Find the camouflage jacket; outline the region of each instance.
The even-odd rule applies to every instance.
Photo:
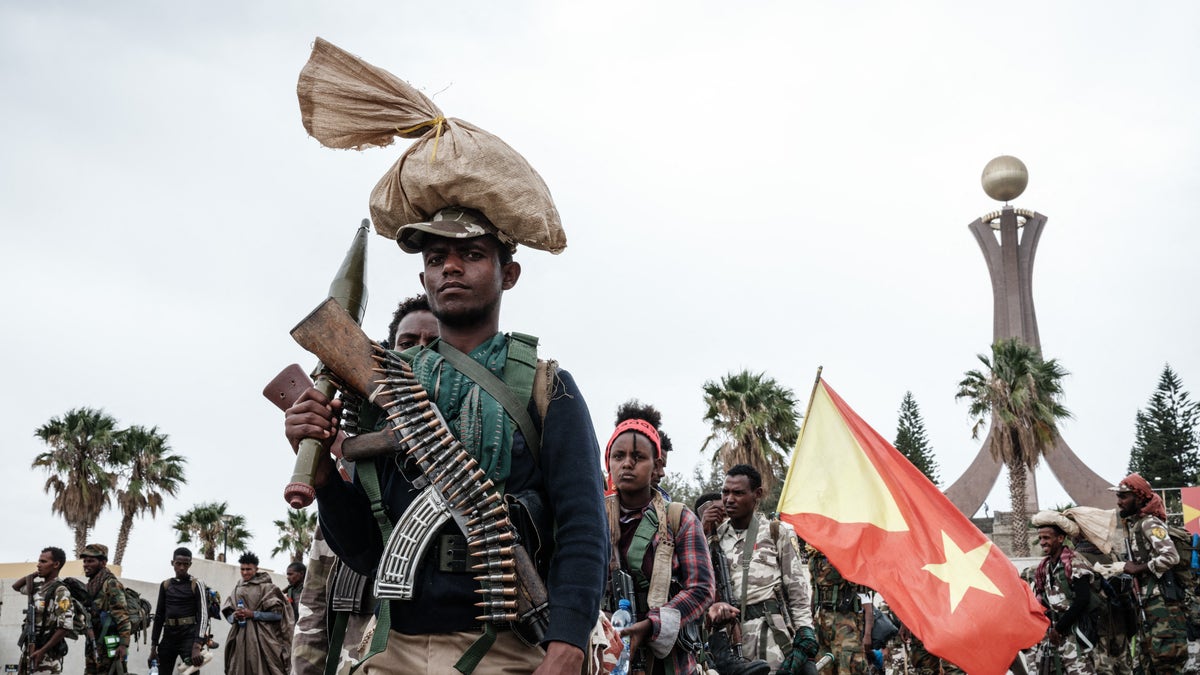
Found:
[[[778,537],[773,539],[771,521],[765,515],[756,512],[754,516],[758,521],[758,530],[747,577],[746,605],[750,605],[778,598],[785,599],[792,627],[813,627],[811,587],[808,572],[800,560],[799,545],[792,526],[781,522],[777,524]],[[734,598],[742,598],[742,581],[743,573],[742,558],[747,530],[736,530],[728,520],[717,527],[716,538],[730,564],[730,579]]]
[[[1154,578],[1162,577],[1163,573],[1179,562],[1179,553],[1169,536],[1166,524],[1155,516],[1147,515],[1137,515],[1125,519],[1124,523],[1126,530],[1130,559],[1133,561],[1147,564]],[[1143,583],[1149,578],[1144,573],[1140,576]]]
[[[809,566],[813,582],[814,594],[814,601],[823,610],[857,613],[861,611],[862,603],[861,595],[870,595],[870,588],[847,581],[825,556],[819,552],[814,552],[809,559]]]
[[[131,624],[127,608],[124,587],[111,571],[106,567],[99,570],[94,578],[89,579],[88,590],[92,598],[92,614],[91,618],[96,637],[99,641],[106,635],[118,634],[120,638],[120,644],[128,647],[131,635]]]
[[[1055,559],[1044,558],[1039,570],[1039,576],[1044,569],[1044,579],[1040,579],[1036,587],[1041,600],[1046,607],[1060,615],[1070,609],[1075,600],[1074,593],[1071,587],[1072,582],[1080,578],[1087,578],[1090,587],[1093,576],[1090,565],[1085,557],[1077,554],[1067,554]],[[1094,604],[1090,609],[1097,609]]]
[[[33,603],[35,627],[38,643],[42,643],[60,627],[70,632],[74,630],[75,612],[69,589],[62,583],[49,582],[49,584],[43,583],[42,587],[36,592]],[[53,593],[49,598],[47,591]]]

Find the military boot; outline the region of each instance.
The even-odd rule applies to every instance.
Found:
[[[709,637],[709,651],[712,657],[712,665],[720,675],[769,675],[770,667],[764,660],[750,660],[740,655],[737,645],[731,644],[728,634],[724,629],[712,633]]]

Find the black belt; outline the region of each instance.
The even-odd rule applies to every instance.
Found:
[[[170,626],[182,626],[193,625],[197,623],[195,617],[188,616],[190,617],[172,618],[165,619],[165,625]]]
[[[747,606],[741,620],[746,621],[762,618],[769,615],[781,614],[781,609],[779,603],[774,599],[768,599]]]

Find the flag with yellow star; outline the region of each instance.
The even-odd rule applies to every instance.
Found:
[[[935,653],[974,675],[1001,675],[1007,671],[1018,651],[1042,640],[1049,625],[1042,608],[1009,559],[916,468],[856,414],[823,380],[818,380],[778,505],[782,520],[791,523],[800,537],[824,553],[845,578],[879,591],[899,618]]]

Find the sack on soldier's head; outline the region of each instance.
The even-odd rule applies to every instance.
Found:
[[[465,121],[446,117],[432,101],[403,80],[317,37],[309,60],[300,74],[297,90],[305,130],[327,147],[349,149],[391,145],[396,136],[416,139],[375,187],[370,198],[370,211],[378,233],[393,240],[403,225],[429,221],[437,211],[447,207],[465,207],[481,212],[497,229],[519,244],[559,254],[567,245],[560,218],[545,182],[521,155],[497,137]]]

